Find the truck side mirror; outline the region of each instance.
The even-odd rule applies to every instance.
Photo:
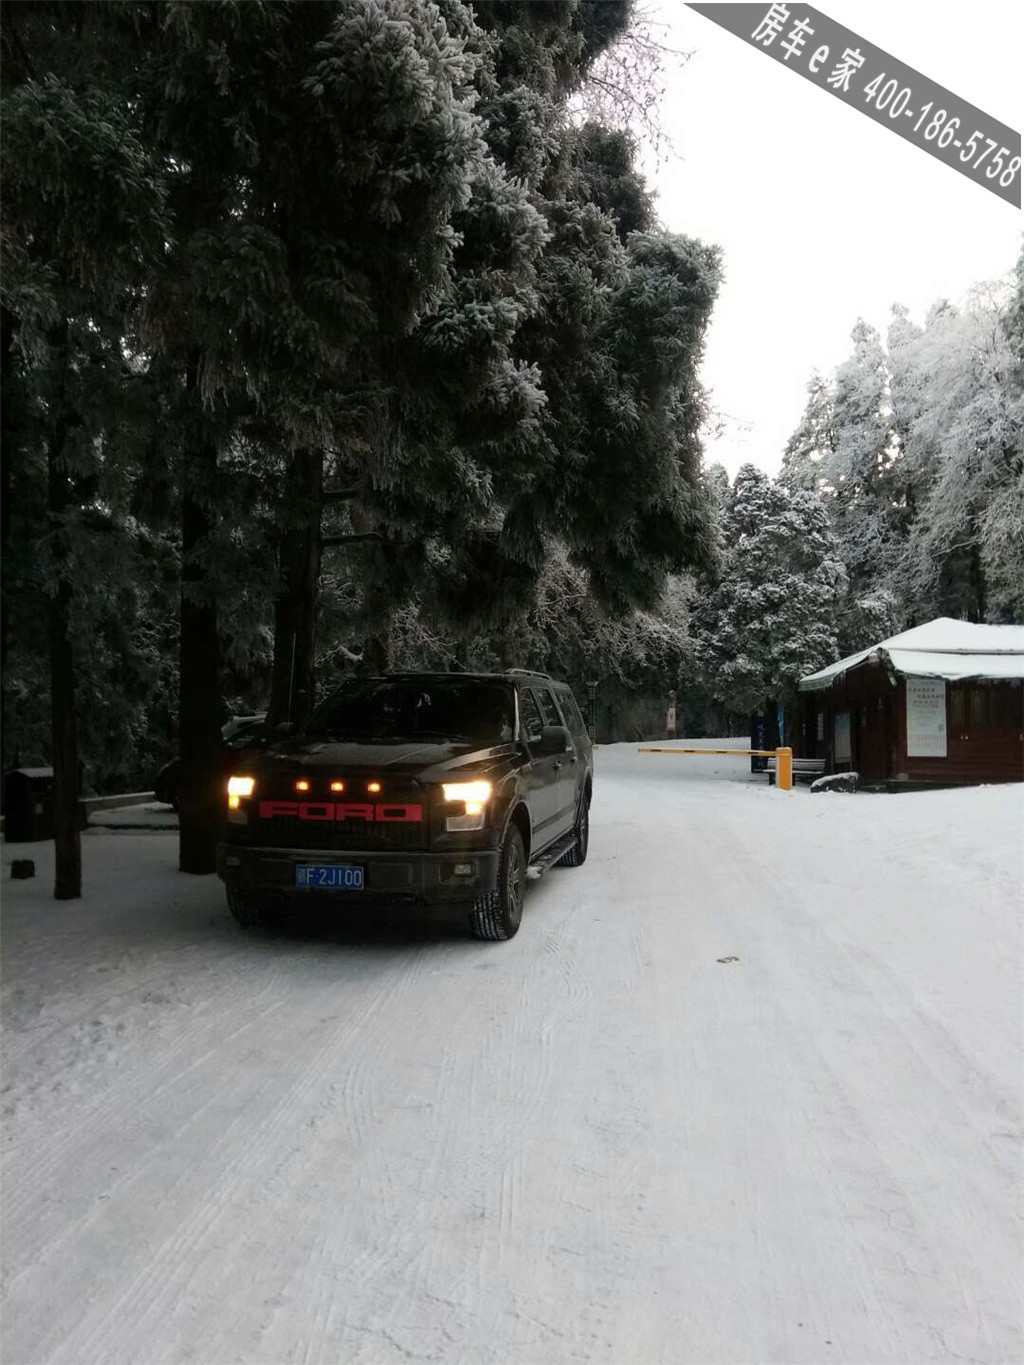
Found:
[[[571,740],[568,730],[562,725],[544,725],[540,745],[540,751],[545,754],[564,753],[571,748]]]

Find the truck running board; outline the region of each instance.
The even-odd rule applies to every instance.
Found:
[[[574,832],[570,832],[529,863],[528,876],[534,879],[539,878],[551,865],[557,861],[575,846],[576,840]]]

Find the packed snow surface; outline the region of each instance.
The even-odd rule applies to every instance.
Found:
[[[3,1358],[7,1365],[268,1362],[663,1363],[1020,1361],[1021,995],[1022,786],[886,796],[770,790],[743,759],[642,754],[621,745],[598,750],[590,858],[581,870],[553,870],[530,888],[521,934],[508,944],[478,944],[451,926],[345,910],[329,925],[253,937],[232,926],[217,880],[178,874],[174,833],[93,830],[84,837],[86,897],[76,904],[52,901],[50,845],[4,848]],[[36,857],[35,881],[7,880],[12,856]]]

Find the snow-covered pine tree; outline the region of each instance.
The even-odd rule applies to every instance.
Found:
[[[113,446],[116,442],[117,409],[130,410],[133,379],[121,349],[124,316],[138,298],[146,272],[161,253],[169,230],[164,182],[139,132],[136,110],[125,96],[117,54],[99,71],[81,72],[69,55],[75,47],[59,16],[43,5],[39,11],[4,16],[6,91],[2,114],[4,369],[5,401],[10,380],[15,402],[5,425],[5,494],[17,495],[17,505],[5,513],[5,550],[27,533],[36,550],[5,586],[5,594],[24,586],[44,612],[49,653],[50,751],[54,772],[55,898],[80,897],[78,693],[74,645],[75,630],[97,604],[87,594],[106,590],[99,568],[133,541],[125,530]],[[16,26],[24,20],[42,40],[30,60]],[[54,58],[51,68],[42,61],[48,38]]]
[[[603,129],[570,127],[564,119],[564,99],[592,60],[594,36],[581,37],[591,6],[505,8],[485,5],[474,12],[490,36],[489,59],[480,76],[485,135],[506,174],[516,168],[527,177],[547,232],[542,251],[507,267],[491,315],[480,305],[491,282],[477,277],[480,248],[455,254],[453,313],[442,300],[439,326],[429,317],[404,348],[414,361],[397,372],[413,379],[422,367],[421,332],[437,332],[449,375],[464,382],[449,393],[441,369],[429,387],[429,402],[406,388],[389,410],[389,451],[403,478],[373,489],[375,527],[387,529],[385,543],[360,552],[373,566],[372,614],[386,617],[416,585],[415,574],[437,567],[439,597],[468,631],[523,611],[552,544],[562,537],[606,601],[617,609],[657,599],[666,571],[706,561],[712,550],[707,499],[697,469],[701,395],[696,375],[703,330],[718,281],[718,255],[696,243],[628,229],[655,226],[628,139]],[[410,555],[417,533],[440,553],[424,562]],[[600,42],[609,38],[611,5],[603,7]],[[493,366],[486,384],[473,383],[484,362]],[[512,224],[522,211],[506,205],[502,220]],[[403,418],[416,399],[416,421]],[[495,340],[512,348],[504,358]]]
[[[835,380],[814,370],[807,386],[808,399],[799,424],[787,443],[783,456],[779,480],[791,493],[800,490],[819,493],[826,480],[826,471],[830,466],[836,451],[835,416]]]
[[[894,528],[893,467],[896,455],[888,381],[887,358],[877,331],[860,320],[852,330],[853,354],[836,371],[833,404],[833,446],[822,461],[823,486],[854,593],[867,592],[880,581],[887,582],[898,547]]]
[[[932,309],[914,351],[920,404],[905,439],[904,454],[915,479],[917,512],[911,526],[901,568],[902,589],[924,619],[941,613],[976,620],[1019,620],[1024,612],[1024,538],[1021,533],[1024,495],[1024,396],[1014,377],[1017,364],[1012,328],[1013,300],[1003,288],[984,286],[974,289],[962,309],[944,305]]]
[[[839,657],[835,619],[847,589],[847,577],[825,507],[815,496],[799,490],[792,495],[757,468],[747,464],[738,471],[724,517],[725,565],[719,584],[696,608],[694,623],[702,669],[709,691],[732,710],[748,712],[794,695],[800,678]]]
[[[288,471],[283,485],[274,700],[289,696],[299,715],[311,704],[320,531],[321,477],[326,451],[339,450],[372,466],[386,454],[368,438],[395,384],[395,346],[444,296],[458,239],[452,220],[469,203],[472,179],[486,154],[472,105],[475,60],[425,1],[355,0],[345,4],[289,4],[240,10],[229,6],[172,6],[161,13],[165,36],[145,74],[155,137],[174,172],[175,243],[149,301],[149,344],[169,370],[177,369],[193,412],[180,464],[183,486],[182,711],[182,869],[207,872],[213,865],[216,793],[209,784],[207,756],[219,717],[216,523],[232,510],[223,490],[223,451],[244,418]],[[214,50],[232,54],[227,66],[198,59]]]

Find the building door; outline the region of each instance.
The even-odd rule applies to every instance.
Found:
[[[858,739],[860,774],[865,781],[872,782],[884,781],[888,778],[889,738],[889,709],[883,696],[866,698],[859,709]]]

